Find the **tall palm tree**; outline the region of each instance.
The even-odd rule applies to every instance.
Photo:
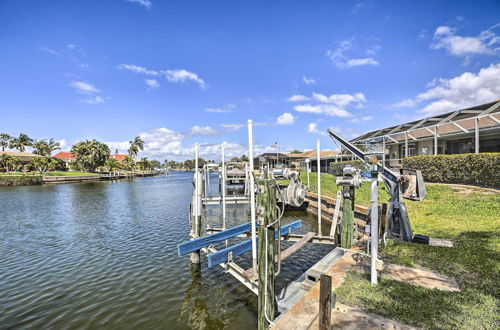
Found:
[[[46,140],[38,140],[34,139],[31,145],[34,148],[33,153],[38,155],[45,156],[48,154],[48,145]]]
[[[16,138],[12,138],[10,145],[10,148],[16,149],[20,151],[20,152],[24,152],[27,146],[31,146],[33,141],[28,135],[22,133]]]
[[[61,148],[61,144],[53,139],[54,138],[50,138],[50,139],[47,143],[48,156],[49,156],[56,150],[60,150]]]
[[[129,142],[130,144],[130,148],[129,146],[128,152],[130,156],[135,158],[139,152],[140,151],[144,150],[144,142],[141,138],[140,136],[136,136],[133,140]]]
[[[3,133],[1,133],[0,136],[0,146],[2,149],[2,151],[5,151],[5,148],[9,147],[12,138],[9,134]]]

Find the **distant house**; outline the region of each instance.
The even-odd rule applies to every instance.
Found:
[[[272,168],[273,168],[278,164],[282,164],[288,166],[290,166],[290,159],[287,154],[279,153],[264,153],[254,158],[254,167],[255,169],[259,169],[261,165],[266,164],[267,164]]]
[[[311,171],[317,171],[317,150],[311,150],[299,153],[291,153],[286,155],[290,158],[291,167],[297,168],[301,170],[306,170],[306,159],[310,159],[310,164],[309,164]],[[350,159],[350,157],[346,155],[341,155],[338,151],[328,150],[321,150],[320,154],[321,172],[328,172],[328,167],[331,162],[341,161]]]
[[[27,152],[23,152],[5,151],[0,151],[0,155],[4,154],[12,157],[16,157],[20,159],[24,163],[29,163],[32,159],[36,157],[40,157],[41,156],[31,153]]]
[[[115,155],[110,155],[109,158],[111,158],[115,159],[120,162],[121,162],[129,155],[123,154],[113,154]]]
[[[66,164],[67,168],[69,165],[69,163],[70,161],[75,159],[75,158],[71,152],[60,152],[55,155],[52,157],[61,161]]]
[[[390,166],[399,166],[403,158],[420,155],[454,154],[488,152],[500,152],[500,99],[492,102],[418,120],[372,131],[351,140],[355,145],[363,146],[373,141],[382,143],[385,147],[385,159]]]
[[[53,157],[65,163],[67,168],[69,165],[70,161],[74,160],[75,159],[74,155],[70,152],[60,152],[53,156]],[[124,160],[127,155],[125,154],[112,154],[114,155],[109,155],[109,158],[111,158],[115,159],[120,162]]]

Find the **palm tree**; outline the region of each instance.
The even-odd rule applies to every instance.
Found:
[[[5,151],[5,148],[9,147],[12,138],[9,134],[3,133],[1,133],[0,136],[0,146],[2,149],[2,151]]]
[[[12,138],[10,145],[10,148],[16,149],[20,151],[20,152],[24,152],[27,146],[31,146],[33,141],[30,137],[25,134],[21,133],[18,138]]]
[[[0,167],[2,167],[6,169],[6,171],[8,171],[10,163],[10,159],[13,157],[7,154],[1,154],[0,157]]]
[[[128,152],[130,156],[135,158],[139,152],[140,151],[144,150],[144,142],[141,138],[140,136],[136,136],[133,141],[128,142],[131,144],[128,150]]]
[[[50,139],[47,143],[48,156],[49,156],[56,150],[60,150],[61,148],[61,146],[59,142],[53,140],[55,139],[51,138]]]
[[[34,139],[31,145],[34,148],[33,153],[38,155],[45,156],[47,155],[48,151],[48,145],[46,140],[38,140]]]

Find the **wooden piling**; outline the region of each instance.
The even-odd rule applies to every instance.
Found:
[[[319,330],[331,330],[331,321],[332,299],[332,277],[323,273],[320,278],[320,288],[319,311]]]
[[[272,185],[270,180],[258,180],[257,183],[259,191],[257,195],[257,208],[258,220],[260,225],[258,229],[258,293],[258,330],[268,329],[269,325],[268,320],[274,320],[275,308],[274,294],[275,288],[275,269],[274,265],[275,255],[275,241],[274,226],[267,226],[276,220],[276,194],[275,189]]]

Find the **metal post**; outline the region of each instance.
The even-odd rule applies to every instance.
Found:
[[[318,236],[322,236],[321,223],[321,176],[320,155],[320,141],[318,138],[317,143],[317,182],[318,188],[317,186],[318,204]]]
[[[223,226],[223,230],[227,229],[226,228],[226,182],[225,161],[225,146],[223,142],[221,149],[221,153],[222,153],[221,157],[222,161],[222,171],[221,175],[222,179],[222,212]]]
[[[405,132],[405,158],[407,158],[409,153],[408,150],[408,134],[409,133]]]
[[[385,151],[386,147],[385,142],[385,136],[383,136],[382,145],[382,166],[386,167],[385,166]]]
[[[437,126],[438,125],[434,126],[434,155],[438,155],[438,139]]]
[[[308,159],[306,159],[306,163],[307,179],[307,187],[310,188],[310,160]]]
[[[377,262],[378,250],[378,239],[379,241],[378,227],[378,172],[372,169],[371,173],[372,177],[371,178],[371,223],[370,227],[371,241],[371,282],[372,286],[376,286],[378,283],[376,266]]]
[[[475,152],[476,154],[479,153],[480,144],[479,143],[479,118],[475,118]]]
[[[196,142],[195,147],[195,164],[194,187],[194,192],[192,228],[192,233],[195,238],[200,237],[201,231],[201,195],[202,185],[198,169],[198,145]],[[199,264],[201,260],[200,253],[200,249],[191,253],[190,258],[191,263]]]
[[[248,140],[249,156],[249,160],[250,190],[249,188],[250,196],[250,205],[251,215],[250,219],[251,223],[251,230],[252,252],[252,265],[254,270],[257,270],[257,257],[256,234],[255,211],[255,195],[254,170],[253,142],[253,135],[252,120],[248,120]]]

